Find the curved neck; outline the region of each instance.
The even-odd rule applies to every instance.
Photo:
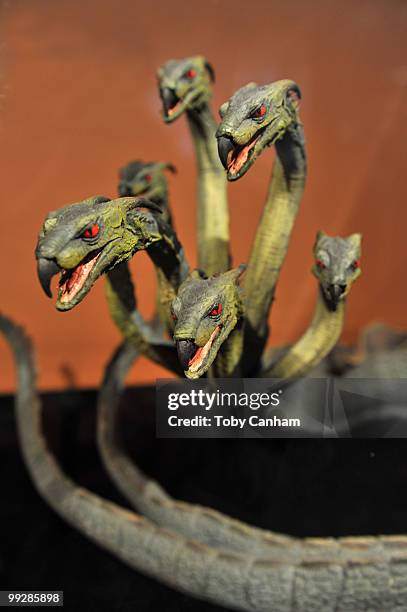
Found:
[[[270,377],[285,378],[304,376],[320,363],[320,362],[331,350],[337,342],[341,334],[344,322],[346,306],[345,300],[340,301],[335,311],[329,309],[324,298],[321,288],[319,286],[317,302],[311,324],[303,335],[274,366],[262,374],[262,376]]]
[[[143,318],[137,308],[137,303],[127,261],[118,265],[107,273],[106,295],[111,316],[113,320],[125,338],[129,341],[145,356],[177,373],[182,373],[173,345],[159,336]],[[146,249],[156,268],[159,288],[159,308],[169,327],[173,324],[170,315],[170,304],[174,298],[179,286],[189,272],[182,248],[170,226],[158,220],[158,225],[161,239],[148,245]]]
[[[287,252],[292,231],[305,185],[306,173],[306,158],[302,127],[298,124],[289,129],[281,140],[276,143],[277,156],[273,169],[266,201],[249,259],[245,282],[247,331],[246,336],[246,344],[250,346],[251,360],[253,367],[258,363],[267,335],[267,320],[281,268]]]
[[[206,272],[207,276],[226,271],[229,267],[230,260],[229,251],[229,214],[227,202],[226,183],[226,176],[219,160],[215,135],[216,129],[216,124],[208,104],[204,104],[200,109],[187,112],[187,117],[195,149],[198,175],[198,197],[197,220],[198,250],[198,267]]]

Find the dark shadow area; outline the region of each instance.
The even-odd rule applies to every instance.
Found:
[[[407,498],[403,493],[407,475],[407,448],[404,440],[244,440],[222,439],[167,440],[154,438],[154,387],[129,388],[122,402],[120,420],[124,443],[129,452],[147,474],[158,480],[173,495],[181,499],[210,506],[255,525],[300,536],[336,536],[356,534],[389,534],[406,532]],[[2,486],[0,509],[0,585],[2,589],[37,590],[64,590],[65,610],[145,611],[163,609],[167,611],[210,610],[221,609],[209,604],[195,601],[133,571],[91,543],[56,516],[35,492],[22,462],[17,442],[11,397],[2,397],[0,414],[0,470]],[[128,505],[116,491],[103,470],[95,445],[95,391],[44,394],[46,434],[52,449],[68,474],[81,485],[123,505]]]

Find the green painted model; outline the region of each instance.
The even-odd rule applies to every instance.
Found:
[[[130,162],[119,170],[119,179],[118,190],[119,196],[127,196],[142,197],[147,199],[157,205],[162,210],[161,220],[173,227],[173,220],[169,200],[168,187],[168,183],[165,171],[176,172],[175,168],[172,164],[159,162],[145,162],[141,160],[135,160]],[[168,308],[161,303],[160,290],[163,285],[161,276],[162,272],[160,267],[155,267],[157,280],[156,303],[157,311],[152,320],[152,325],[158,330],[163,329],[171,334],[173,327],[172,322],[169,316]]]
[[[111,316],[125,337],[137,347],[141,354],[147,355],[156,362],[179,372],[172,343],[161,338],[143,319],[137,309],[134,291],[126,262],[139,250],[146,250],[158,270],[160,303],[171,328],[173,324],[170,314],[170,305],[179,286],[186,276],[188,269],[182,249],[172,228],[160,219],[161,211],[156,204],[140,198],[121,198],[114,200],[98,196],[70,205],[49,213],[40,232],[36,252],[39,279],[46,294],[51,297],[50,283],[53,276],[60,273],[60,278],[56,308],[61,311],[71,310],[83,300],[99,277],[106,272],[108,302]]]
[[[313,318],[309,327],[304,334],[275,365],[262,372],[262,376],[284,378],[292,378],[306,375],[327,355],[336,344],[342,332],[345,318],[346,299],[353,283],[360,275],[361,239],[361,234],[354,234],[346,238],[331,237],[319,231],[314,248],[315,263],[312,270],[319,282],[317,301]]]
[[[175,174],[176,170],[172,164],[159,162],[144,162],[140,160],[135,160],[127,164],[119,170],[119,176],[118,193],[120,197],[129,197],[127,196],[141,197],[141,196],[158,205],[162,212],[162,220],[172,226],[172,216],[169,203],[168,192],[168,183],[165,172],[167,170]]]
[[[198,197],[197,220],[198,252],[198,266],[209,276],[215,273],[227,271],[230,263],[229,248],[229,216],[224,172],[218,158],[215,139],[216,125],[209,104],[212,92],[211,84],[214,80],[214,69],[202,55],[178,60],[170,60],[160,67],[157,73],[160,96],[163,104],[163,118],[166,123],[172,123],[185,112],[195,147],[198,175]]]
[[[173,508],[162,490],[138,474],[138,493],[156,506],[158,517],[160,509],[177,510],[179,527],[185,531],[189,528],[207,538],[220,532],[220,548],[206,545],[170,529],[159,527],[151,521],[95,494],[74,482],[66,475],[48,447],[42,432],[42,405],[35,388],[35,366],[30,344],[21,329],[0,314],[0,329],[9,343],[15,356],[18,378],[16,404],[18,434],[26,466],[39,493],[60,516],[86,536],[133,568],[185,593],[234,610],[269,612],[356,612],[360,610],[404,612],[407,588],[407,537],[403,535],[300,539],[248,526],[211,510],[177,502]],[[126,373],[125,363],[120,363],[120,378]],[[110,397],[118,399],[114,384],[110,391]],[[119,372],[112,370],[114,382]],[[403,364],[405,368],[406,354],[404,350]]]
[[[309,372],[336,342],[343,326],[346,296],[359,273],[360,234],[334,239],[320,232],[316,243],[314,272],[319,282],[318,302],[312,323],[302,338],[265,372],[261,361],[268,332],[268,316],[303,191],[306,173],[305,145],[298,110],[300,91],[293,81],[285,80],[263,86],[251,84],[237,91],[221,108],[222,121],[217,131],[209,106],[213,70],[202,56],[164,63],[158,73],[165,122],[170,123],[186,112],[195,144],[198,162],[198,248],[200,269],[190,273],[171,222],[163,164],[132,162],[120,171],[120,199],[91,198],[49,214],[40,235],[36,252],[40,282],[49,296],[52,276],[61,274],[56,308],[70,311],[85,298],[100,275],[106,274],[108,301],[112,316],[126,340],[107,368],[98,407],[98,439],[105,465],[121,491],[148,519],[102,499],[69,480],[48,450],[41,432],[41,406],[36,393],[32,353],[23,332],[2,316],[0,326],[15,352],[18,372],[17,419],[24,458],[39,492],[59,514],[83,533],[133,567],[187,593],[231,609],[285,612],[381,610],[404,611],[407,588],[407,540],[406,536],[297,539],[246,525],[211,509],[175,501],[156,483],[148,479],[126,455],[115,437],[115,422],[120,390],[133,359],[141,354],[188,378],[274,375],[290,378]],[[226,180],[237,180],[245,174],[265,148],[275,145],[277,156],[265,206],[247,266],[229,270],[229,227],[226,199]],[[165,340],[138,312],[127,263],[138,250],[146,250],[157,269],[160,312],[176,344]]]
[[[244,286],[246,295],[245,348],[246,362],[245,369],[248,373],[257,371],[268,333],[268,317],[281,267],[286,255],[292,230],[304,188],[306,173],[306,157],[302,126],[298,114],[300,91],[296,83],[289,80],[283,80],[261,86],[251,83],[240,89],[220,108],[221,122],[217,131],[219,157],[226,170],[228,181],[238,180],[252,167],[258,157],[271,145],[275,145],[277,155],[264,208],[249,258]]]
[[[175,322],[174,337],[180,362],[186,376],[191,379],[199,378],[207,372],[216,359],[213,374],[218,377],[235,376],[239,375],[239,365],[242,352],[242,343],[241,326],[243,311],[243,305],[239,280],[245,266],[241,266],[233,270],[208,278],[198,271],[193,271],[180,287],[177,295],[172,304],[172,311]]]

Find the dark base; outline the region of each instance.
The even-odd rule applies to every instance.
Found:
[[[154,436],[154,387],[141,387],[127,391],[121,418],[126,447],[146,473],[157,479],[175,497],[213,507],[255,525],[300,536],[407,533],[407,498],[403,493],[407,477],[407,446],[405,440],[199,440],[157,440]],[[2,397],[0,404],[0,473],[2,488],[0,507],[0,588],[22,590],[64,590],[65,610],[151,611],[156,610],[177,611],[221,610],[215,606],[197,601],[173,591],[131,570],[65,524],[37,495],[24,468],[17,444],[11,398]],[[90,391],[48,394],[44,396],[46,432],[52,447],[67,473],[80,484],[123,505],[127,505],[105,475],[95,448],[95,393]]]

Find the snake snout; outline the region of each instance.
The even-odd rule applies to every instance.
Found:
[[[127,183],[123,183],[125,182],[119,184],[118,192],[121,197],[131,196],[131,190]]]
[[[179,100],[177,96],[175,94],[170,88],[165,87],[160,90],[160,96],[162,100],[165,114],[166,113],[167,115],[169,111],[177,104]]]
[[[38,257],[37,266],[37,272],[40,283],[44,291],[48,297],[52,298],[51,285],[51,280],[57,273],[61,271],[60,267],[55,261],[51,259],[47,259],[43,257]]]
[[[198,348],[193,339],[185,339],[181,340],[177,340],[176,343],[177,352],[180,363],[183,369],[186,370],[188,369],[190,361],[196,352]]]
[[[228,167],[228,161],[229,155],[232,150],[233,153],[235,146],[231,138],[227,136],[217,136],[218,150],[218,154],[221,162],[223,166],[227,171]]]

